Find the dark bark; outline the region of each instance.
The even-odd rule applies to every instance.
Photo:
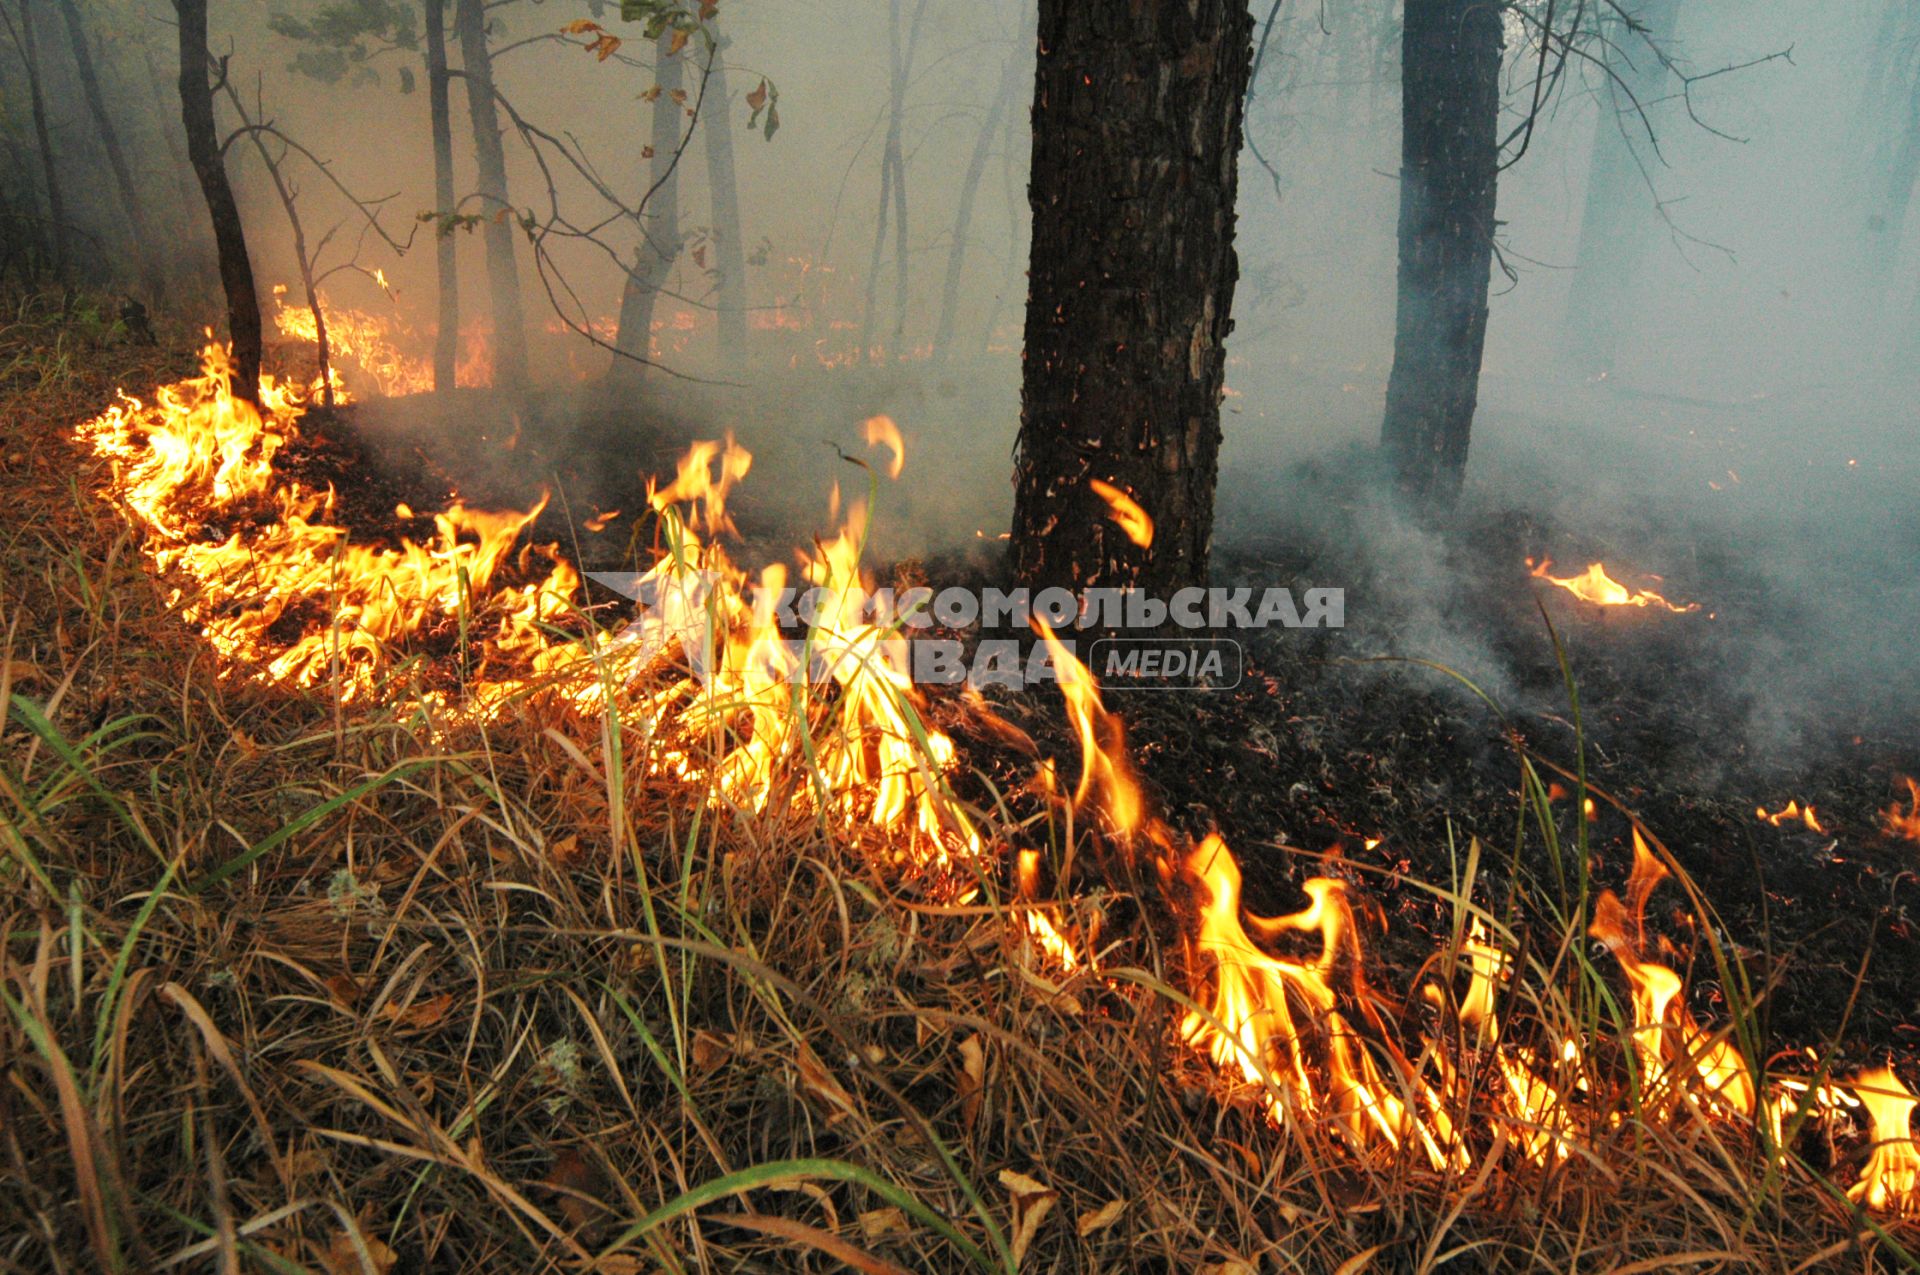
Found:
[[[1621,332],[1631,325],[1633,306],[1656,198],[1641,167],[1657,165],[1647,130],[1660,114],[1659,99],[1671,92],[1671,70],[1661,56],[1674,37],[1681,0],[1645,0],[1634,16],[1645,32],[1632,32],[1617,17],[1604,23],[1600,52],[1612,75],[1600,97],[1602,109],[1596,136],[1564,332],[1564,354],[1569,367],[1587,376],[1612,371]]]
[[[631,389],[638,383],[644,365],[634,360],[650,358],[652,323],[659,293],[665,286],[685,244],[679,221],[678,160],[683,138],[684,108],[675,95],[684,89],[684,61],[678,54],[670,54],[672,32],[664,32],[657,43],[656,84],[660,91],[654,98],[649,145],[651,152],[649,194],[643,202],[643,234],[624,288],[614,348],[629,357],[615,356],[609,380],[616,389]]]
[[[484,215],[483,232],[493,324],[494,385],[513,391],[523,390],[527,379],[527,353],[514,239],[519,230],[509,198],[502,133],[495,95],[486,27],[485,0],[456,0],[455,25],[460,44],[478,172],[478,190]]]
[[[81,88],[110,168],[148,302],[158,305],[163,296],[164,283],[144,205],[134,185],[112,116],[107,109],[77,0],[59,0]]]
[[[1244,0],[1128,5],[1040,0],[1030,196],[1033,223],[1012,549],[1019,580],[1028,587],[1138,587],[1156,595],[1205,582],[1211,540],[1226,338],[1237,270],[1233,236],[1243,105],[1251,58],[1252,17]],[[1135,498],[1157,525],[1149,547],[1136,546],[1112,520],[1089,480],[1103,480]]]
[[[999,137],[1006,103],[1016,91],[1028,46],[1022,46],[1010,54],[971,153],[956,206],[952,241],[949,250],[933,347],[933,357],[941,363],[951,358],[960,291],[975,200],[994,141]]]
[[[179,33],[180,66],[179,85],[187,150],[209,210],[227,307],[233,360],[232,394],[258,407],[263,322],[240,214],[224,164],[224,154],[214,118],[211,75],[216,71],[208,53],[207,0],[175,0]],[[225,67],[217,68],[224,82]]]
[[[57,276],[65,276],[69,257],[69,233],[58,167],[51,140],[32,12],[31,0],[19,0],[19,25],[17,43],[28,77],[30,108],[48,204],[50,236],[54,271]]]
[[[715,267],[718,272],[716,330],[718,354],[723,367],[736,368],[744,362],[747,350],[745,257],[735,167],[730,104],[724,58],[728,41],[721,40],[711,62],[700,126],[704,134],[713,227]]]
[[[1394,354],[1382,430],[1382,448],[1400,486],[1415,502],[1438,509],[1452,505],[1463,483],[1485,339],[1496,205],[1502,26],[1499,6],[1486,0],[1407,0],[1402,53],[1402,159],[1398,236],[1399,261]]]
[[[451,129],[450,84],[445,29],[446,0],[424,0],[424,42],[434,166],[435,212],[447,217],[455,211],[455,197]],[[456,242],[450,225],[435,223],[438,310],[433,360],[433,382],[435,391],[447,391],[455,387],[460,313]]]

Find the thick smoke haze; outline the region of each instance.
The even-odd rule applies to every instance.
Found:
[[[1499,188],[1499,255],[1463,518],[1525,510],[1540,530],[1528,550],[1662,578],[1739,629],[1726,677],[1776,688],[1749,712],[1756,748],[1797,748],[1813,715],[1907,713],[1920,609],[1914,481],[1915,253],[1888,180],[1919,140],[1916,27],[1885,0],[1683,0],[1666,51],[1677,71],[1640,113],[1621,110],[1596,57],[1573,59]],[[707,437],[732,428],[759,457],[747,490],[771,523],[825,525],[827,485],[865,483],[837,453],[864,454],[860,422],[876,412],[897,418],[910,443],[905,478],[882,494],[877,549],[893,556],[993,543],[1008,522],[1010,455],[1018,423],[1033,12],[1026,0],[901,3],[894,34],[887,6],[741,0],[720,6],[729,92],[700,106],[733,134],[753,354],[744,374],[716,359],[713,257],[683,253],[656,310],[659,374],[611,405],[596,388],[610,357],[567,330],[568,321],[611,324],[639,237],[592,189],[597,180],[633,204],[649,186],[654,47],[609,4],[553,0],[491,9],[496,83],[516,114],[548,137],[538,155],[507,125],[511,201],[538,222],[600,227],[597,244],[557,232],[543,268],[518,244],[536,375],[565,413],[593,414],[606,468],[656,466],[646,446],[623,457],[607,419]],[[1246,128],[1266,162],[1243,156],[1238,241],[1240,270],[1224,412],[1219,541],[1229,555],[1285,541],[1308,550],[1320,584],[1367,578],[1347,613],[1368,648],[1443,658],[1510,692],[1502,656],[1461,622],[1456,555],[1355,476],[1378,429],[1392,352],[1399,153],[1399,15],[1379,0],[1284,5],[1267,34]],[[372,42],[316,78],[315,47],[284,32],[378,4],[213,2],[213,45],[249,108],[313,150],[412,250],[390,253],[309,164],[289,159],[310,239],[332,232],[325,264],[364,266],[326,280],[327,303],[405,320],[425,356],[434,310],[432,162],[415,5],[397,4],[405,48]],[[139,125],[125,141],[173,250],[175,302],[216,317],[203,208],[180,159],[171,7],[151,0],[86,4],[112,102]],[[127,241],[56,13],[35,6],[48,111],[84,256],[116,263]],[[262,284],[299,285],[283,213],[256,155],[237,143],[230,155]],[[907,219],[904,262],[889,224],[871,277],[890,105],[892,35],[911,53],[900,118]],[[1629,137],[1637,178],[1615,193],[1617,243],[1584,246],[1596,152]],[[10,203],[24,205],[37,184],[19,57],[6,66]],[[681,224],[699,244],[714,222],[704,147],[696,135],[678,165]],[[1505,134],[1529,109],[1537,48],[1510,22]],[[457,234],[464,315],[483,317],[487,295],[479,234]],[[963,204],[969,208],[950,347],[931,356]],[[1582,253],[1622,268],[1599,314],[1579,309]],[[476,185],[464,84],[452,84],[457,191]],[[1567,332],[1584,323],[1614,334],[1605,368],[1568,357]],[[624,42],[603,61],[561,29],[585,19]],[[777,98],[778,132],[749,117],[763,82]],[[557,155],[561,143],[591,168],[591,181]],[[863,330],[881,354],[856,368]]]

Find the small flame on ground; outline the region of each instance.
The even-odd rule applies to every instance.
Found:
[[[1795,798],[1790,800],[1777,811],[1769,812],[1762,806],[1756,807],[1755,812],[1757,818],[1775,827],[1779,827],[1797,823],[1814,832],[1825,833],[1829,830],[1819,822],[1815,807],[1810,803],[1803,808]]]
[[[1612,578],[1602,563],[1593,562],[1583,574],[1565,577],[1551,576],[1552,559],[1543,559],[1529,572],[1533,578],[1544,580],[1566,590],[1581,600],[1601,606],[1659,607],[1675,613],[1686,613],[1699,610],[1695,603],[1677,604],[1650,590],[1631,589]]]
[[[1883,813],[1883,828],[1890,835],[1920,844],[1920,782],[1911,777],[1902,776],[1901,781],[1908,790],[1908,801],[1904,810],[1897,800]]]

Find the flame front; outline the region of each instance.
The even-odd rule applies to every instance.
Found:
[[[1796,799],[1790,799],[1783,807],[1773,812],[1767,811],[1764,806],[1756,807],[1755,813],[1757,818],[1776,827],[1797,823],[1814,832],[1826,833],[1827,829],[1820,823],[1814,806],[1810,803],[1803,808]]]
[[[1856,1184],[1848,1190],[1848,1197],[1875,1211],[1920,1218],[1920,1144],[1912,1134],[1912,1116],[1920,1102],[1888,1066],[1861,1073],[1852,1087],[1870,1116],[1872,1142],[1869,1157]]]

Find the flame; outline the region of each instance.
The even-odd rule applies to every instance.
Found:
[[[1819,821],[1814,807],[1811,803],[1802,808],[1796,799],[1791,799],[1777,811],[1769,812],[1762,806],[1756,807],[1755,812],[1757,818],[1776,827],[1797,823],[1814,832],[1824,833],[1828,831]]]
[[[1016,861],[1016,879],[1027,933],[1041,950],[1061,968],[1070,972],[1078,968],[1080,959],[1071,942],[1034,902],[1039,896],[1039,856],[1036,850],[1024,849],[1018,853]]]
[[[1592,563],[1583,574],[1566,577],[1557,577],[1550,574],[1552,559],[1544,559],[1532,567],[1531,576],[1563,588],[1581,600],[1601,606],[1659,607],[1675,613],[1688,613],[1700,609],[1695,603],[1677,604],[1650,590],[1633,590],[1613,579],[1599,562]]]
[[[816,601],[798,638],[782,630],[778,603],[790,572],[777,563],[751,577],[726,554],[730,497],[753,463],[734,439],[696,443],[647,498],[657,529],[656,557],[637,588],[645,607],[618,635],[578,630],[579,579],[555,552],[522,545],[544,506],[499,512],[454,503],[430,515],[432,535],[360,545],[333,518],[337,496],[276,473],[276,461],[299,442],[304,390],[263,378],[260,411],[232,396],[227,351],[209,344],[200,375],[159,389],[150,404],[127,396],[78,431],[113,468],[108,493],[146,533],[142,550],[176,608],[220,654],[221,674],[280,686],[331,687],[342,701],[420,695],[444,713],[484,714],[536,693],[583,714],[616,713],[657,729],[659,771],[708,785],[709,801],[746,811],[797,811],[862,832],[891,865],[967,884],[990,851],[1013,859],[1012,921],[1033,950],[1069,975],[1093,968],[1093,924],[1043,897],[1039,852],[989,843],[945,782],[957,759],[952,739],[929,725],[897,618],[862,567],[868,512],[857,503],[797,563]],[[1452,976],[1422,989],[1442,1029],[1420,1026],[1367,983],[1362,938],[1346,884],[1327,876],[1306,880],[1303,910],[1267,919],[1243,911],[1241,866],[1217,833],[1193,845],[1149,810],[1118,719],[1104,708],[1096,680],[1067,644],[1037,619],[1081,751],[1079,779],[1067,802],[1128,848],[1147,848],[1163,882],[1193,882],[1188,1010],[1177,1036],[1231,1082],[1257,1086],[1271,1121],[1328,1131],[1360,1158],[1410,1156],[1455,1174],[1501,1130],[1526,1164],[1549,1168],[1625,1116],[1582,1042],[1504,1018],[1526,971],[1478,914],[1447,950]],[[1650,955],[1644,910],[1670,871],[1636,828],[1626,897],[1601,893],[1589,929],[1618,958],[1631,995],[1630,1056],[1640,1077],[1638,1117],[1761,1121],[1780,1142],[1783,1105],[1796,1104],[1824,1122],[1865,1110],[1875,1142],[1849,1197],[1878,1212],[1920,1216],[1920,1148],[1910,1129],[1918,1099],[1886,1068],[1838,1085],[1779,1075],[1762,1083],[1737,1047],[1692,1017],[1682,975]],[[897,425],[881,416],[865,425],[898,474],[906,452]],[[1920,784],[1907,780],[1913,808],[1887,812],[1889,831],[1920,832]],[[402,687],[403,662],[411,684],[457,662],[461,686]],[[1762,819],[1820,828],[1814,809],[1792,803]]]
[[[1115,833],[1125,840],[1143,826],[1144,802],[1125,748],[1123,724],[1103,707],[1096,679],[1036,612],[1031,620],[1047,646],[1071,720],[1082,748],[1082,771],[1072,799],[1076,810],[1096,800],[1110,822]]]
[[[1134,499],[1116,487],[1099,479],[1090,479],[1089,485],[1110,507],[1110,517],[1136,546],[1144,549],[1151,546],[1154,533],[1154,521]]]
[[[423,348],[431,346],[431,337],[421,337],[398,318],[381,316],[360,309],[332,307],[321,297],[321,306],[326,320],[331,360],[352,364],[351,370],[366,378],[378,394],[395,396],[429,392],[435,387],[431,357],[409,352],[408,347]],[[476,326],[463,330],[455,372],[456,385],[483,386],[491,383],[491,352],[485,331]],[[278,333],[286,339],[313,342],[318,338],[312,311],[306,308],[290,306],[279,298],[284,288],[276,288],[276,311],[273,317]],[[340,388],[336,369],[336,391]]]
[[[1746,1118],[1755,1114],[1757,1096],[1753,1076],[1744,1059],[1726,1038],[1705,1033],[1685,1007],[1682,978],[1668,966],[1645,959],[1644,910],[1649,895],[1668,874],[1636,828],[1633,833],[1634,861],[1628,884],[1629,905],[1609,890],[1601,894],[1589,932],[1613,952],[1629,982],[1635,1026],[1632,1041],[1640,1062],[1642,1088],[1658,1100],[1677,1092],[1690,1103],[1715,1102]]]
[[[1912,1134],[1912,1117],[1920,1102],[1888,1066],[1862,1073],[1853,1083],[1853,1090],[1868,1111],[1871,1121],[1872,1150],[1857,1182],[1847,1192],[1849,1198],[1875,1211],[1920,1218],[1920,1142]]]
[[[1901,780],[1908,790],[1908,805],[1903,811],[1897,799],[1882,815],[1884,831],[1889,835],[1920,843],[1920,782],[1911,777],[1902,776]]]
[[[870,445],[885,445],[892,454],[887,476],[897,480],[903,470],[905,459],[905,446],[899,428],[891,418],[885,415],[877,415],[868,419],[864,426],[865,440]]]

